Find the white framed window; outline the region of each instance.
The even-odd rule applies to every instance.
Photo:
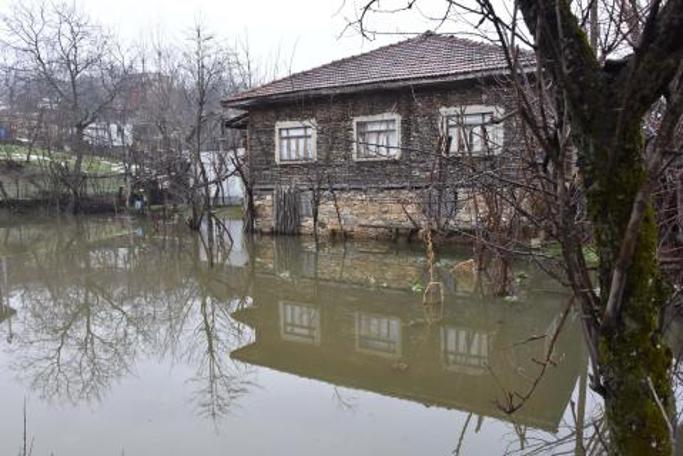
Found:
[[[305,120],[303,121],[287,121],[277,122],[275,126],[275,152],[276,162],[281,164],[286,163],[302,163],[315,161],[317,156],[317,127],[314,120]]]
[[[504,128],[501,120],[504,113],[503,109],[497,106],[469,105],[467,106],[443,108],[440,111],[442,119],[442,130],[450,142],[448,150],[444,152],[450,155],[462,155],[483,156],[500,154],[504,139]]]
[[[284,301],[279,302],[280,327],[281,339],[288,341],[319,345],[321,336],[320,329],[320,313],[319,309],[311,305]]]
[[[473,375],[485,374],[489,362],[490,336],[487,332],[466,328],[451,326],[446,326],[441,328],[441,351],[443,365],[446,370]]]
[[[356,117],[353,120],[353,131],[354,145],[353,158],[358,161],[369,160],[387,160],[400,158],[401,153],[400,149],[401,143],[401,115],[394,113],[384,113],[384,114]]]
[[[400,318],[369,314],[360,312],[356,314],[356,351],[387,357],[400,357],[402,350],[402,331]]]

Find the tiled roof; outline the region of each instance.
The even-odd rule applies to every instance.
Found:
[[[502,49],[494,45],[446,35],[439,35],[428,32],[419,36],[361,54],[340,60],[309,70],[298,73],[234,95],[225,100],[225,105],[238,105],[272,97],[309,92],[323,91],[327,89],[350,88],[372,84],[407,81],[452,78],[459,79],[497,72],[502,73],[506,71],[506,61]],[[524,54],[528,64],[533,64],[533,55]]]

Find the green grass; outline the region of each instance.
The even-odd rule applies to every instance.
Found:
[[[582,248],[584,258],[588,266],[593,267],[598,265],[599,259],[596,251],[594,247],[589,245],[587,245]],[[558,242],[554,242],[545,246],[545,252],[549,255],[555,258],[561,258],[562,254],[561,246]]]
[[[31,151],[30,161],[26,163],[26,158],[29,152],[28,147],[16,145],[0,145],[0,161],[12,161],[22,163],[25,165],[27,171],[40,171],[46,169],[51,162],[55,162],[65,163],[72,167],[74,166],[76,159],[75,155],[64,152],[53,151],[48,153],[45,149],[36,148]],[[87,174],[101,175],[104,174],[115,174],[123,172],[123,164],[118,160],[88,155],[83,158],[83,171]]]
[[[225,206],[223,207],[217,207],[213,209],[214,214],[218,217],[226,219],[239,220],[243,217],[243,208],[240,206]],[[191,207],[186,204],[175,204],[178,213],[185,217],[191,215]],[[150,205],[148,209],[151,212],[163,212],[163,205]],[[173,205],[169,204],[166,209],[170,211]]]
[[[0,177],[8,194],[11,198],[24,199],[30,199],[40,196],[39,187],[50,188],[49,179],[49,172],[50,164],[55,161],[66,164],[72,170],[76,161],[75,156],[66,152],[48,152],[44,149],[36,148],[31,151],[30,160],[26,161],[28,150],[26,146],[3,144],[0,148]],[[106,195],[115,194],[124,183],[123,174],[123,164],[115,160],[92,156],[86,156],[83,160],[82,169],[86,176],[94,177],[87,180],[87,193],[93,195]],[[15,166],[3,167],[3,163]]]
[[[29,151],[26,146],[12,145],[0,145],[0,165],[4,162],[19,165],[8,169],[3,173],[0,167],[0,177],[4,182],[5,188],[10,196],[21,199],[37,197],[37,188],[32,182],[43,182],[44,186],[48,187],[46,179],[51,162],[65,163],[72,170],[76,160],[74,155],[64,152],[48,152],[44,149],[36,148],[31,151],[30,160],[25,161]],[[81,167],[86,176],[99,177],[88,181],[88,192],[95,194],[114,194],[124,183],[123,174],[123,164],[116,160],[93,156],[85,156]]]
[[[241,219],[243,214],[243,210],[242,206],[228,206],[224,207],[220,207],[215,210],[217,216],[226,218],[231,219]]]

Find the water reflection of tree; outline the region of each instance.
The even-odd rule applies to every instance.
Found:
[[[599,398],[592,401],[586,399],[592,395],[587,387],[586,371],[580,378],[575,397],[571,402],[567,416],[556,433],[552,434],[535,432],[526,437],[524,445],[518,444],[519,439],[510,439],[516,443],[511,443],[508,454],[539,455],[553,454],[604,455],[609,454],[609,434],[604,414],[604,409]],[[674,369],[675,390],[679,404],[683,393],[683,339],[680,335],[681,315],[679,309],[674,309],[665,328],[668,341],[674,352],[675,360]],[[680,435],[682,426],[683,412],[679,410],[675,419],[671,424],[676,434]]]
[[[93,226],[76,224],[64,230],[56,230],[39,251],[30,251],[18,261],[14,287],[21,292],[16,344],[12,345],[13,369],[44,397],[55,400],[88,401],[101,399],[115,382],[131,372],[137,360],[143,357],[167,357],[196,366],[196,374],[190,381],[196,387],[193,398],[201,415],[217,419],[228,411],[236,399],[247,390],[247,371],[237,369],[229,360],[228,354],[235,338],[245,336],[229,317],[230,307],[240,300],[225,279],[217,297],[210,292],[210,285],[225,272],[206,267],[200,260],[199,245],[188,237],[172,232],[151,237],[127,227],[126,233],[100,237],[93,235]]]
[[[252,384],[248,379],[248,367],[233,362],[228,355],[233,348],[244,343],[246,334],[241,324],[230,318],[230,313],[245,301],[250,285],[249,276],[242,276],[247,280],[238,282],[239,290],[230,285],[216,273],[217,266],[229,266],[229,254],[233,246],[233,240],[224,224],[215,233],[212,223],[208,223],[209,232],[205,239],[204,232],[199,234],[199,244],[195,241],[195,250],[203,249],[208,267],[198,263],[199,255],[194,256],[194,268],[197,272],[198,283],[196,300],[199,308],[199,317],[194,327],[186,355],[197,367],[195,375],[190,381],[197,386],[194,396],[194,401],[200,415],[210,418],[216,421],[224,416],[240,396],[247,393]],[[230,290],[231,298],[229,302],[223,302],[207,295],[207,290],[211,289],[211,280]],[[225,237],[229,237],[229,243],[225,243]]]
[[[200,415],[216,420],[222,417],[228,412],[239,397],[248,392],[251,383],[245,375],[246,369],[229,360],[228,353],[239,341],[234,340],[236,335],[234,324],[230,318],[228,308],[210,298],[202,297],[200,305],[200,320],[194,332],[195,336],[193,342],[188,349],[188,358],[194,360],[193,364],[197,366],[195,376],[190,380],[196,387],[194,395],[194,401]]]
[[[57,248],[30,254],[33,270],[32,279],[36,282],[24,288],[21,298],[22,308],[19,335],[15,349],[15,370],[30,380],[33,387],[49,398],[62,397],[72,400],[98,399],[113,381],[129,371],[139,346],[137,339],[144,336],[144,310],[120,294],[122,290],[112,286],[108,271],[99,269],[100,253],[78,248],[67,238],[66,249],[59,248],[62,242],[54,244]],[[64,264],[72,265],[65,269]]]
[[[566,415],[558,427],[557,431],[553,433],[532,429],[512,423],[506,455],[540,456],[549,454],[560,455],[592,456],[608,454],[608,436],[603,407],[599,400],[590,400],[596,396],[587,389],[587,373],[585,370],[579,379],[574,396],[570,402]]]

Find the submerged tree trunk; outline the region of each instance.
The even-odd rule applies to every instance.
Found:
[[[244,199],[244,213],[243,217],[244,223],[244,230],[248,233],[252,233],[255,231],[256,227],[255,221],[256,217],[256,209],[253,192],[250,187],[245,186]]]
[[[84,178],[82,170],[85,144],[84,138],[85,134],[85,127],[79,124],[76,128],[76,135],[74,143],[74,149],[76,156],[73,168],[68,176],[70,193],[69,211],[75,215],[80,213],[82,208],[81,202],[82,198],[82,193],[84,185]]]

